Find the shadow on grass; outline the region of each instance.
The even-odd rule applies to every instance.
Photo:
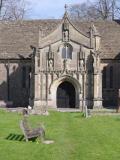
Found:
[[[24,138],[24,136],[22,135],[10,133],[5,139],[15,141],[25,141]]]
[[[14,141],[20,141],[25,142],[25,140],[24,135],[17,134],[11,133],[4,139]],[[30,138],[30,141],[35,142],[36,140],[36,138],[32,138],[31,140]]]

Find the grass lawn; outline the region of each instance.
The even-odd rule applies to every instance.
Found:
[[[21,115],[14,113],[7,113],[0,110],[0,160],[120,160],[120,116],[104,116],[92,117],[87,119],[83,118],[81,113],[70,113],[50,112],[50,116],[29,116],[29,120],[33,126],[34,126],[42,122],[44,123],[46,130],[46,138],[50,140],[54,140],[56,143],[48,145],[34,142],[28,142],[28,143],[23,140],[20,141],[17,137],[19,135],[23,135],[19,127],[19,122],[22,117]],[[12,139],[8,139],[10,134],[16,136]]]

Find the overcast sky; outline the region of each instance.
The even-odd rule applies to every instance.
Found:
[[[29,3],[30,1],[30,7],[31,5],[30,9],[31,8],[29,12],[30,12],[29,17],[33,19],[39,19],[43,18],[41,19],[54,18],[61,18],[63,16],[64,12],[64,8],[65,4],[69,4],[68,5],[72,4],[76,4],[84,2],[86,0],[28,0]]]

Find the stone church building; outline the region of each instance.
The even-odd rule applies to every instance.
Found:
[[[0,106],[14,107],[23,106],[27,106],[29,105],[38,110],[42,106],[50,108],[78,108],[82,111],[85,105],[89,108],[113,107],[117,106],[118,90],[120,87],[120,22],[118,21],[85,22],[74,22],[70,20],[66,11],[62,20],[35,20],[11,22],[0,22]]]

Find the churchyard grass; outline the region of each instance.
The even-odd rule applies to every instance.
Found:
[[[29,117],[29,121],[32,125],[34,127],[38,126],[40,123],[44,124],[46,132],[46,139],[50,140],[54,140],[54,143],[49,145],[40,143],[36,142],[38,141],[33,142],[29,141],[30,142],[25,142],[22,137],[22,132],[19,126],[19,122],[22,117],[20,114],[15,113],[11,113],[0,110],[0,160],[114,160],[120,160],[120,116],[99,116],[93,117],[86,119],[83,117],[81,113],[70,113],[50,112],[50,116],[38,116],[34,115]]]

